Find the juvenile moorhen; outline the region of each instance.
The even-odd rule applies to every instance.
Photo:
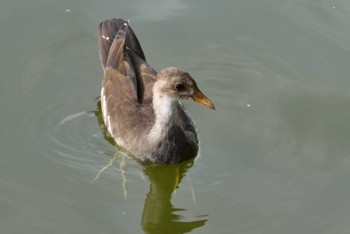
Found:
[[[104,121],[109,133],[120,147],[141,161],[172,164],[181,162],[195,157],[198,151],[198,139],[194,124],[179,100],[191,98],[195,101],[211,109],[215,109],[213,104],[199,89],[193,78],[186,72],[178,68],[170,67],[164,69],[157,73],[147,62],[137,37],[129,26],[128,21],[121,19],[112,19],[99,23],[99,53],[104,72],[101,94],[101,107]]]

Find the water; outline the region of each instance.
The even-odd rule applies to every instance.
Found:
[[[0,10],[0,25],[2,32],[0,39],[1,110],[0,205],[0,233],[7,233],[280,233],[349,233],[350,204],[350,123],[350,82],[348,78],[350,71],[350,3],[344,0],[298,1],[293,0],[247,1],[155,1],[147,2],[136,0],[126,2],[104,1],[3,1]],[[184,104],[197,124],[200,137],[200,154],[193,162],[172,166],[143,166],[117,150],[105,136],[98,120],[98,99],[102,75],[97,46],[97,26],[99,22],[112,17],[127,18],[138,36],[148,60],[158,70],[167,66],[179,66],[190,72],[203,92],[212,100],[217,108],[215,113],[189,101]]]

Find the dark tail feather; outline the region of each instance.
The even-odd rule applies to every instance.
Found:
[[[117,34],[119,30],[127,21],[120,19],[112,18],[114,19],[104,21],[100,23],[99,28],[99,45],[100,59],[103,67],[105,67],[110,49],[113,41]],[[126,47],[134,52],[144,60],[146,60],[143,52],[139,42],[136,36],[131,28],[127,26],[126,30],[126,34],[124,35],[125,39],[125,43]],[[123,32],[123,30],[120,31]]]

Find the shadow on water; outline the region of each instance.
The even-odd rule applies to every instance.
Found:
[[[179,186],[188,169],[192,167],[194,159],[176,165],[150,164],[143,164],[145,174],[148,178],[150,182],[150,190],[146,196],[141,221],[141,226],[145,233],[150,234],[163,234],[161,233],[176,234],[187,233],[197,228],[204,226],[207,220],[208,219],[203,219],[191,221],[184,221],[183,216],[175,213],[187,210],[180,208],[176,208],[172,203],[172,195]],[[116,146],[116,145],[113,139],[108,133],[103,121],[102,116],[100,101],[97,102],[97,110],[95,113],[100,127],[106,140],[110,143]]]

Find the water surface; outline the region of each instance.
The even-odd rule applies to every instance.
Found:
[[[3,1],[0,11],[0,25],[2,32],[0,39],[1,110],[0,205],[0,233],[245,233],[348,233],[350,229],[350,185],[348,181],[350,164],[350,65],[350,3],[344,0],[298,1],[293,0],[247,1],[147,1],[133,0],[128,2],[104,1]],[[200,138],[200,154],[194,161],[174,166],[144,166],[117,150],[106,137],[98,119],[98,100],[102,75],[97,46],[97,26],[99,22],[112,17],[127,18],[138,36],[148,60],[158,70],[167,66],[177,66],[189,71],[197,81],[201,89],[217,106],[215,113],[189,101],[184,104],[197,124]]]

